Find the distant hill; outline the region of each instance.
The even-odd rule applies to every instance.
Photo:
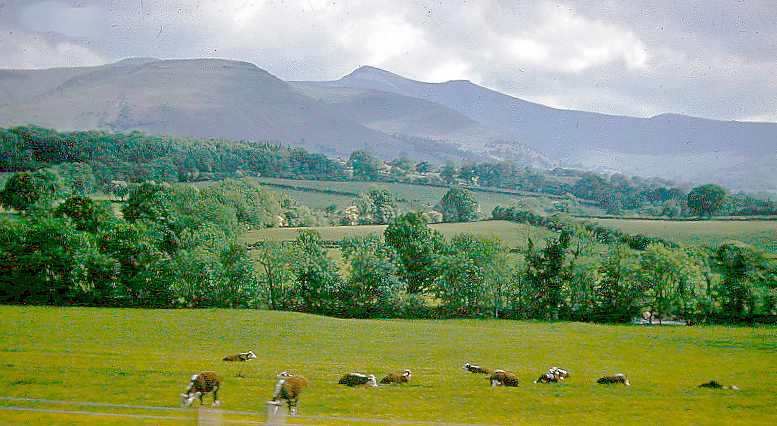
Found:
[[[140,131],[155,134],[268,141],[304,148],[331,156],[348,156],[357,149],[366,149],[389,160],[405,154],[417,160],[431,160],[442,163],[448,160],[462,161],[466,158],[484,160],[492,158],[482,148],[489,142],[501,138],[484,126],[456,111],[434,104],[439,113],[448,116],[449,131],[441,133],[427,132],[426,118],[418,116],[418,129],[375,125],[381,119],[375,105],[382,101],[334,105],[309,95],[250,63],[212,59],[188,60],[160,60],[138,58],[96,67],[66,68],[42,70],[0,70],[0,127],[34,124],[62,131],[95,129],[116,132]],[[383,94],[384,97],[403,98],[409,106],[410,115],[399,112],[390,120],[408,119],[421,108],[411,104],[430,103],[412,98]],[[547,166],[549,162],[540,162],[537,166]],[[387,115],[393,114],[386,108],[382,108]]]
[[[293,87],[305,94],[329,106],[331,110],[340,116],[352,119],[371,129],[414,143],[415,147],[413,158],[427,157],[440,150],[451,144],[470,154],[458,156],[469,159],[491,161],[496,160],[511,160],[521,164],[544,168],[550,168],[558,165],[556,161],[507,137],[460,112],[440,104],[426,100],[378,90],[342,87],[337,87],[327,83],[303,82],[292,82]]]
[[[701,183],[714,182],[732,189],[777,193],[777,123],[726,122],[667,114],[646,119],[556,109],[518,99],[465,81],[432,84],[412,80],[375,68],[363,67],[334,82],[285,82],[250,63],[215,59],[167,60],[136,58],[102,66],[37,70],[0,70],[0,127],[34,124],[63,131],[76,130],[139,131],[156,134],[266,141],[295,146],[334,157],[347,157],[356,149],[366,149],[386,159],[402,156],[435,162],[512,160],[519,164],[545,168],[561,166],[606,172],[619,172]]]
[[[460,112],[509,139],[518,141],[570,166],[607,172],[623,172],[651,176],[660,176],[681,181],[716,182],[731,188],[777,192],[777,123],[755,123],[711,120],[671,114],[665,114],[650,118],[635,118],[552,108],[516,98],[464,81],[453,81],[438,84],[415,81],[372,67],[362,67],[329,85],[333,86],[380,90],[435,102]]]

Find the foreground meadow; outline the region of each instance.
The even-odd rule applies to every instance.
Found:
[[[263,413],[280,370],[305,375],[312,383],[301,398],[300,415],[394,420],[483,424],[601,424],[605,425],[774,424],[777,420],[777,344],[774,327],[673,327],[464,320],[426,321],[347,320],[284,312],[241,310],[153,310],[16,307],[0,306],[2,325],[0,351],[0,416],[6,424],[192,424],[184,421],[114,417],[66,413],[75,409],[124,414],[196,418],[195,410],[150,413],[139,409],[69,406],[4,398],[22,398],[177,408],[177,398],[191,374],[205,370],[219,371],[223,377],[222,410]],[[356,371],[378,375],[409,368],[414,372],[411,385],[387,386],[376,389],[348,388],[335,384],[343,372]],[[515,372],[523,382],[519,388],[490,388],[485,378],[460,369],[466,361]],[[554,364],[571,370],[573,375],[562,385],[544,385],[531,383]],[[595,385],[597,377],[618,372],[629,374],[632,387]],[[259,359],[238,363],[221,362],[222,356],[251,349]],[[740,391],[703,389],[696,386],[711,379],[740,386]],[[301,417],[288,422],[311,424],[353,424],[348,421]],[[264,421],[264,415],[230,414],[224,418],[239,421]],[[64,412],[12,411],[6,407],[30,407]]]

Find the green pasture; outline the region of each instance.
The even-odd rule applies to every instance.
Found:
[[[777,221],[672,221],[629,219],[589,219],[604,226],[620,230],[628,234],[638,234],[654,237],[658,237],[690,246],[716,246],[728,241],[737,240],[754,246],[768,252],[777,253]],[[492,235],[499,237],[510,247],[525,248],[529,237],[539,243],[554,233],[545,229],[524,224],[498,220],[464,223],[449,223],[433,224],[429,226],[449,238],[461,233]],[[325,240],[339,240],[346,236],[363,235],[373,233],[381,235],[386,226],[376,225],[348,226],[304,228],[318,231]],[[263,240],[295,240],[299,228],[266,228],[248,232],[242,238],[248,244]]]
[[[340,191],[358,195],[367,193],[374,187],[384,188],[393,194],[399,207],[405,211],[423,211],[436,205],[450,188],[394,183],[372,182],[362,182],[358,181],[348,182],[318,181],[284,179],[274,178],[253,178],[260,182],[272,184],[331,191]],[[287,194],[295,198],[302,203],[316,209],[322,209],[334,204],[340,209],[345,208],[353,201],[354,197],[318,192],[311,192],[298,189],[275,187],[270,187],[275,191]],[[484,214],[488,217],[496,206],[511,206],[524,196],[502,193],[496,193],[473,190],[473,194],[478,201]]]
[[[555,234],[552,231],[524,224],[498,220],[490,221],[459,223],[449,223],[429,224],[430,228],[438,231],[449,240],[455,236],[462,233],[479,234],[498,237],[510,247],[525,247],[529,237],[537,241]],[[382,236],[387,225],[362,225],[354,226],[313,227],[305,228],[266,228],[249,231],[242,236],[242,241],[250,245],[259,241],[291,241],[297,238],[299,230],[316,230],[326,241],[339,241],[346,237],[362,236],[372,234]]]
[[[653,237],[658,237],[688,245],[715,246],[733,240],[744,242],[768,252],[777,253],[777,220],[720,220],[698,221],[673,221],[626,219],[591,219],[602,225],[613,229],[617,229],[629,234],[640,234]]]
[[[0,306],[2,326],[0,345],[0,396],[7,397],[177,408],[178,396],[192,373],[215,369],[223,376],[222,410],[263,413],[279,371],[305,375],[312,384],[301,397],[300,415],[391,420],[511,425],[764,425],[777,423],[777,343],[774,328],[599,325],[578,323],[458,320],[432,321],[378,320],[347,320],[284,312],[244,310],[135,310],[129,309],[14,307]],[[66,406],[51,403],[0,399],[0,423],[32,425],[77,424],[189,424],[193,422],[3,410],[9,406],[195,418],[195,410],[150,412],[139,409]],[[414,372],[410,385],[350,389],[336,383],[340,376],[350,370],[381,375],[409,368]],[[514,372],[522,380],[519,388],[491,388],[485,378],[460,369],[466,361]],[[551,365],[571,369],[572,375],[562,386],[531,383]],[[596,385],[596,378],[621,371],[629,376],[633,386]],[[223,363],[222,356],[251,349],[259,359],[240,363]],[[698,385],[711,379],[741,387],[740,391],[700,389]],[[289,423],[332,425],[353,424],[342,420],[292,418]],[[223,418],[241,421],[264,421],[264,415],[230,414]]]

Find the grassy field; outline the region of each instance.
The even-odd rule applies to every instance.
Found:
[[[497,236],[510,247],[525,247],[528,237],[538,240],[553,235],[552,231],[528,225],[506,221],[482,221],[484,222],[430,224],[430,228],[438,231],[445,237],[449,239],[461,233],[481,234]],[[264,240],[271,241],[271,240],[290,241],[296,239],[299,230],[317,230],[324,240],[337,241],[347,237],[362,235],[374,234],[382,236],[387,225],[364,225],[356,226],[317,227],[309,228],[266,228],[247,232],[242,239],[246,244]]]
[[[423,211],[429,207],[437,204],[447,192],[448,188],[395,183],[369,182],[341,182],[296,180],[273,178],[255,178],[256,180],[269,184],[284,185],[330,191],[340,191],[358,195],[367,193],[374,187],[380,187],[384,188],[393,194],[395,198],[401,200],[396,204],[404,211]],[[271,187],[273,191],[282,192],[295,198],[304,204],[314,208],[321,209],[334,204],[341,210],[346,207],[353,201],[355,197],[302,191],[289,188]],[[473,194],[480,205],[483,213],[488,217],[496,206],[511,206],[523,197],[514,194],[474,191]]]
[[[613,219],[596,219],[595,221],[609,228],[618,229],[630,234],[639,234],[658,237],[688,245],[695,245],[716,246],[731,240],[737,240],[760,248],[765,251],[777,253],[777,220],[729,221],[671,221],[649,220]]]
[[[727,241],[736,240],[750,244],[768,252],[777,253],[777,221],[670,221],[627,219],[591,219],[602,225],[628,233],[659,237],[687,245],[698,245],[715,246]],[[529,236],[536,241],[541,241],[552,233],[544,229],[523,224],[506,221],[483,221],[481,222],[446,224],[432,224],[431,228],[436,229],[449,238],[460,233],[471,233],[497,236],[507,243],[509,247],[525,247]],[[386,226],[329,227],[309,228],[317,230],[325,240],[340,240],[345,236],[374,233],[381,235]],[[243,239],[249,243],[264,240],[292,240],[296,238],[297,228],[267,228],[248,232]]]
[[[662,327],[502,321],[451,320],[441,321],[393,321],[342,320],[301,314],[243,310],[136,310],[124,309],[0,307],[2,326],[0,345],[0,396],[143,406],[177,407],[178,395],[192,373],[214,369],[223,376],[222,410],[262,413],[279,371],[304,374],[312,384],[301,397],[300,415],[393,420],[513,425],[646,425],[764,425],[777,423],[777,345],[774,328],[702,327]],[[193,417],[195,410],[169,412],[119,408],[65,406],[48,403],[0,400],[0,423],[17,425],[90,424],[193,424],[189,422],[5,410],[8,406]],[[413,370],[411,385],[348,389],[335,383],[344,372],[356,371],[381,375],[406,368]],[[463,371],[461,367],[467,361],[515,372],[523,382],[519,388],[490,388],[484,377]],[[562,385],[540,385],[531,382],[553,364],[572,370],[572,376]],[[632,387],[595,385],[597,377],[618,372],[629,374]],[[222,356],[252,349],[259,359],[243,363],[223,363]],[[711,379],[740,386],[740,391],[703,389],[696,386]],[[296,418],[288,422],[327,425],[354,424],[336,420]],[[227,420],[264,421],[263,415],[229,414]]]

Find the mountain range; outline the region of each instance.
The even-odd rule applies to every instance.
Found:
[[[266,141],[303,148],[334,157],[348,157],[354,150],[365,149],[385,159],[407,156],[416,161],[450,162],[510,160],[520,164],[540,168],[566,167],[600,172],[657,176],[682,182],[717,183],[731,189],[777,194],[777,123],[721,121],[671,114],[639,118],[553,108],[526,101],[465,81],[430,83],[415,81],[374,67],[362,67],[336,81],[284,81],[251,63],[217,59],[170,60],[135,58],[101,66],[26,70],[0,70],[0,127],[33,124],[58,130],[102,130],[121,133],[136,130],[154,134]]]

